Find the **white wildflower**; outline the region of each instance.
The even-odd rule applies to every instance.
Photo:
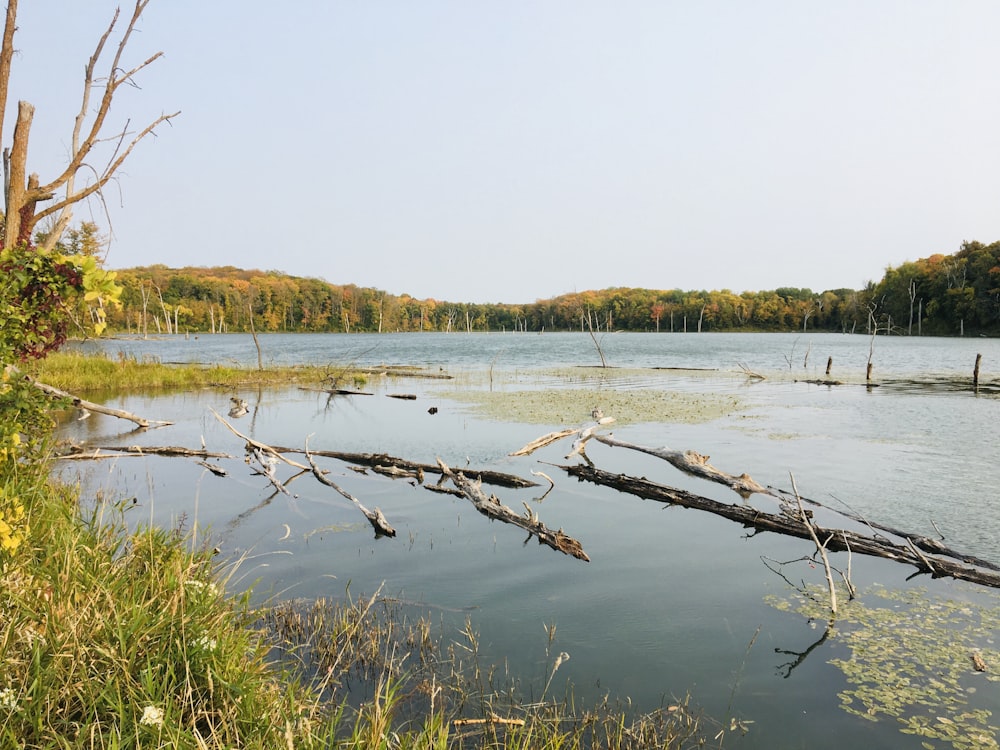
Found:
[[[183,583],[193,589],[201,591],[210,596],[216,596],[218,593],[218,588],[214,583],[193,579],[183,581],[185,582]]]
[[[139,721],[140,725],[160,727],[163,722],[163,714],[162,710],[154,706],[146,706],[143,711],[143,715]]]
[[[217,644],[217,640],[206,635],[203,635],[194,642],[196,646],[206,651],[213,652],[216,650]]]
[[[18,706],[16,692],[10,687],[0,690],[0,710],[5,710],[11,712],[17,711]]]

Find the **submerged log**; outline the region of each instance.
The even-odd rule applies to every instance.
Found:
[[[769,513],[747,505],[723,503],[676,488],[639,478],[608,472],[586,465],[560,466],[570,476],[658,502],[707,511],[760,531],[769,531],[804,539],[812,539],[811,535],[801,519],[782,513]],[[823,528],[813,523],[813,530],[829,551],[845,551],[879,557],[915,566],[919,573],[928,573],[935,577],[950,577],[1000,589],[1000,572],[984,570],[961,564],[946,558],[918,554],[910,544],[896,544],[886,538],[876,538],[848,530]]]
[[[374,392],[367,392],[355,390],[338,388],[324,388],[301,386],[300,385],[299,390],[323,393],[330,395],[356,396],[373,396]]]
[[[481,489],[481,482],[475,482],[466,477],[462,471],[454,471],[438,458],[441,473],[450,479],[466,498],[470,500],[478,511],[489,518],[498,520],[521,528],[529,533],[529,539],[534,535],[542,543],[556,550],[581,560],[589,562],[589,558],[584,551],[580,542],[565,534],[561,529],[553,531],[545,526],[531,507],[525,504],[526,512],[523,516],[506,506],[494,495],[487,496]]]
[[[441,467],[437,464],[419,463],[381,453],[358,453],[323,450],[311,450],[312,455],[333,458],[346,462],[371,467],[391,467],[415,472],[420,470],[426,473],[441,474]],[[537,482],[525,479],[516,475],[488,470],[474,469],[467,467],[461,470],[466,475],[480,480],[486,484],[516,489],[539,486]],[[301,449],[288,447],[274,446],[273,450],[283,453],[302,453]]]

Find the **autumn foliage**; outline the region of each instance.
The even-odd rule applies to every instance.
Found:
[[[735,293],[729,290],[697,291],[614,288],[569,294],[525,304],[485,304],[419,299],[371,288],[333,284],[320,279],[295,277],[276,271],[260,271],[228,267],[172,269],[161,265],[119,271],[124,308],[109,313],[108,323],[116,330],[143,333],[250,331],[251,314],[256,331],[337,332],[626,330],[659,332],[736,331],[824,331],[867,333],[874,329],[895,334],[1000,334],[1000,242],[987,245],[970,241],[952,256],[941,254],[886,270],[884,278],[859,290],[837,289],[818,292],[806,288],[782,287],[772,290]]]

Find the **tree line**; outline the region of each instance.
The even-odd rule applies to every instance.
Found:
[[[818,331],[923,335],[1000,335],[1000,243],[965,242],[954,255],[938,255],[888,268],[883,278],[859,290],[838,289],[815,292],[807,288],[783,287],[766,291],[735,293],[729,290],[695,291],[616,288],[567,294],[527,304],[485,304],[441,301],[393,294],[375,288],[333,284],[318,278],[295,277],[276,271],[247,270],[231,266],[171,268],[161,265],[120,270],[116,279],[122,287],[121,307],[106,311],[111,330],[141,335],[200,332],[302,332],[523,331],[612,330],[674,332],[741,331]]]

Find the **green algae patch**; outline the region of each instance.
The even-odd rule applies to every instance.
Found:
[[[1000,725],[986,705],[995,705],[1000,661],[996,628],[1000,618],[1000,601],[993,592],[980,592],[980,604],[930,596],[924,589],[897,590],[876,586],[839,610],[827,640],[832,644],[839,644],[848,654],[829,659],[845,676],[848,686],[838,694],[844,711],[869,721],[888,720],[896,722],[901,732],[923,738],[923,748],[999,748]],[[823,589],[810,588],[789,599],[769,597],[768,602],[779,610],[796,612],[817,623],[830,618]]]
[[[450,391],[440,394],[452,400],[470,405],[475,413],[493,420],[571,426],[591,421],[594,409],[600,409],[604,416],[614,418],[617,424],[651,422],[702,423],[731,415],[742,408],[740,400],[731,395],[678,392],[648,389],[623,391],[579,388],[560,388],[540,390],[484,391],[474,390]]]

